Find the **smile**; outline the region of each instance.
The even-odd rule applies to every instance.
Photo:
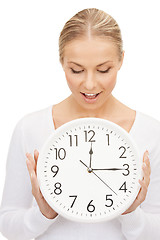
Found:
[[[100,93],[82,93],[84,96],[90,99],[92,99],[96,98],[99,94]]]
[[[84,100],[86,101],[84,102],[90,103],[94,103],[98,98],[101,92],[97,93],[83,93],[81,92],[82,95]]]

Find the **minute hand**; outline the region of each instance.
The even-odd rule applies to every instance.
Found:
[[[98,170],[109,170],[113,171],[120,170],[126,170],[123,168],[106,168],[102,169],[91,169],[95,171]]]

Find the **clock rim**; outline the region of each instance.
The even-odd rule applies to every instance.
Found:
[[[39,153],[39,156],[36,169],[37,171],[37,177],[40,189],[42,193],[42,194],[47,202],[51,207],[55,211],[63,217],[64,217],[69,220],[76,222],[91,223],[101,222],[111,220],[121,215],[124,211],[128,209],[134,201],[141,187],[139,183],[137,183],[137,187],[134,193],[128,202],[118,211],[118,210],[113,214],[109,216],[97,218],[95,219],[90,219],[79,217],[78,218],[73,216],[74,215],[67,215],[61,208],[59,209],[55,204],[54,206],[53,199],[51,202],[51,198],[48,198],[48,193],[47,195],[45,189],[43,189],[41,184],[40,181],[40,170],[41,166],[40,164],[42,160],[44,152],[48,145],[55,137],[68,128],[73,127],[76,123],[76,125],[84,123],[93,123],[93,121],[100,122],[105,124],[106,123],[110,125],[111,127],[116,128],[126,136],[124,137],[128,137],[132,145],[135,150],[137,156],[140,160],[139,166],[142,165],[143,159],[140,158],[140,152],[136,143],[134,140],[127,131],[118,125],[108,120],[100,118],[90,117],[86,117],[84,118],[78,118],[70,121],[60,126],[59,128],[55,129],[47,139],[43,145]],[[142,169],[139,177],[142,181],[143,176]]]

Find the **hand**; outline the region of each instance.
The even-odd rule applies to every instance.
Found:
[[[127,170],[123,168],[106,168],[104,169],[91,169],[95,171],[96,170],[109,170],[113,171],[122,170]]]
[[[92,148],[92,141],[91,143],[91,147],[89,152],[90,156],[90,163],[89,167],[91,170],[91,164],[93,151]]]
[[[145,151],[144,155],[143,156],[143,163],[142,167],[144,174],[144,176],[142,180],[139,180],[139,182],[141,186],[140,190],[134,202],[133,203],[122,215],[129,213],[133,211],[145,200],[147,193],[148,188],[150,181],[151,168],[150,167],[149,155],[148,151]]]
[[[26,161],[26,162],[30,177],[32,186],[32,193],[35,198],[41,212],[46,218],[51,219],[55,218],[58,214],[50,207],[44,198],[40,190],[38,182],[36,173],[36,169],[39,153],[36,149],[34,152],[34,160],[30,153],[26,153],[27,160]]]

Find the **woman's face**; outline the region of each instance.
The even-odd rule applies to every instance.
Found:
[[[119,58],[117,46],[110,40],[103,39],[99,38],[87,38],[85,39],[73,40],[65,46],[64,51],[64,58],[63,67],[68,85],[76,102],[84,108],[91,109],[95,109],[104,105],[109,97],[110,97],[113,89],[116,83],[117,74],[122,64],[123,58],[119,62]],[[84,95],[84,93],[87,94],[99,94],[95,96]]]

